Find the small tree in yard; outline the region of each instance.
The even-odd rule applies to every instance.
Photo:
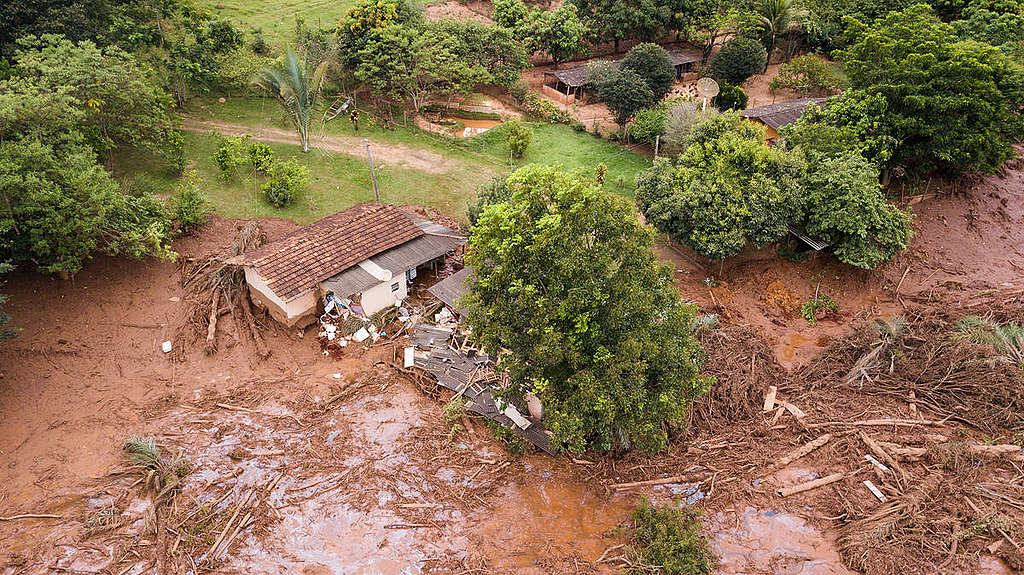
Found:
[[[516,158],[522,158],[524,155],[532,140],[533,134],[531,130],[523,125],[517,120],[511,120],[505,124],[505,136],[511,152],[512,156]]]
[[[172,205],[175,217],[183,233],[188,233],[205,223],[209,216],[209,202],[202,190],[203,183],[202,179],[194,169],[188,169],[183,174],[172,199]]]
[[[637,111],[648,107],[655,103],[656,99],[654,94],[644,79],[636,73],[628,69],[624,69],[598,87],[598,97],[605,103],[615,116],[616,123],[623,127]]]
[[[544,402],[544,423],[553,433],[554,445],[571,452],[636,447],[650,453],[665,447],[668,428],[683,424],[689,403],[707,388],[708,382],[698,375],[702,355],[689,328],[694,314],[694,306],[682,302],[672,282],[672,269],[659,263],[651,249],[654,232],[640,223],[633,208],[622,198],[599,190],[592,179],[566,173],[554,167],[529,165],[509,177],[510,200],[487,206],[473,229],[465,262],[473,269],[470,292],[464,299],[468,324],[488,352],[506,351],[501,363],[510,371],[511,384],[502,394],[516,399],[531,391]]]
[[[742,110],[746,108],[748,101],[748,97],[744,91],[738,86],[726,83],[722,83],[719,93],[711,101],[713,105],[722,111],[735,110]]]
[[[300,165],[294,158],[283,162],[277,162],[271,167],[268,180],[261,187],[261,191],[268,202],[274,206],[283,208],[291,205],[298,199],[308,182],[309,174],[307,169]]]
[[[262,88],[278,101],[298,131],[303,152],[309,152],[309,126],[314,109],[319,99],[328,64],[327,60],[322,62],[313,71],[308,71],[305,63],[300,61],[295,53],[290,50],[285,55],[283,69],[272,67],[264,68],[253,82]]]
[[[791,62],[780,64],[778,75],[770,82],[770,89],[773,94],[782,89],[788,89],[803,95],[836,93],[840,86],[840,80],[822,58],[812,55],[805,55],[794,58]]]
[[[629,126],[628,130],[629,134],[634,141],[640,142],[651,145],[654,145],[656,138],[665,134],[666,117],[666,111],[663,106],[660,105],[650,108],[638,111],[634,115],[634,120]]]
[[[645,80],[654,94],[656,100],[660,100],[669,92],[675,79],[675,70],[669,53],[659,45],[650,43],[644,43],[633,47],[622,60],[620,65],[622,69],[629,69],[635,72]]]
[[[743,37],[735,37],[724,44],[712,60],[711,69],[713,78],[736,85],[741,84],[755,74],[761,72],[764,68],[767,56],[764,46],[755,40]]]

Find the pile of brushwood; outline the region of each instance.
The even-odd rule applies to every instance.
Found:
[[[270,356],[270,350],[263,339],[259,322],[251,307],[243,271],[240,266],[227,263],[229,259],[266,244],[266,235],[257,221],[250,221],[241,228],[234,244],[221,253],[199,258],[184,259],[180,270],[186,313],[175,338],[174,346],[178,359],[183,359],[186,346],[203,340],[205,353],[211,355],[217,352],[217,328],[219,317],[230,313],[234,322],[232,336],[236,342],[246,333],[252,340],[258,355],[262,358]]]
[[[1000,557],[1014,572],[1024,568],[1024,426],[1024,306],[1018,301],[1008,306],[998,302],[980,309],[927,308],[908,311],[907,316],[880,320],[830,346],[825,355],[802,370],[783,390],[824,406],[826,418],[842,419],[842,406],[857,406],[874,416],[890,417],[895,406],[913,419],[931,419],[927,426],[865,426],[832,444],[833,453],[859,457],[867,448],[891,471],[884,475],[886,500],[871,506],[854,492],[855,481],[833,491],[833,516],[839,518],[838,547],[848,565],[866,574],[965,573],[977,570],[977,555],[983,551]]]

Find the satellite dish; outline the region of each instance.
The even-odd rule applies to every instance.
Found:
[[[718,95],[720,90],[719,84],[713,78],[704,77],[699,79],[696,84],[696,90],[703,100],[702,109],[706,109],[708,100]]]
[[[718,95],[720,90],[719,84],[712,78],[705,77],[699,79],[696,84],[697,93],[703,98],[712,98]]]

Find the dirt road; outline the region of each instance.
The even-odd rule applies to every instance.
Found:
[[[432,173],[444,173],[456,168],[451,160],[440,154],[426,150],[417,149],[402,145],[375,141],[371,141],[371,148],[374,161],[383,164],[400,166]],[[224,135],[235,136],[249,135],[258,140],[277,143],[300,145],[300,140],[296,132],[270,127],[253,128],[248,126],[219,122],[198,120],[186,117],[183,122],[184,129],[195,132],[205,132],[216,131]],[[366,159],[366,149],[362,137],[330,136],[311,136],[311,147],[349,155]]]

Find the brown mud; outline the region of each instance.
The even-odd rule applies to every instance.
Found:
[[[261,361],[248,343],[221,329],[215,356],[192,344],[179,362],[160,351],[185,316],[177,265],[98,258],[70,282],[19,270],[5,287],[18,336],[0,347],[0,573],[84,572],[123,575],[153,571],[240,573],[614,573],[621,526],[641,495],[660,501],[678,497],[702,510],[712,545],[721,558],[720,573],[831,574],[1000,573],[1024,563],[1012,547],[1021,534],[1021,475],[1014,460],[966,457],[970,446],[1014,441],[1003,416],[984,419],[997,405],[1015,406],[1016,396],[977,390],[1013,388],[1012,371],[991,371],[992,351],[948,345],[948,324],[960,314],[994,314],[1002,321],[1024,318],[1017,268],[1024,192],[1019,170],[979,182],[966,195],[938,197],[920,204],[913,249],[880,273],[853,272],[825,258],[799,264],[753,259],[725,266],[717,287],[707,288],[703,273],[667,246],[659,252],[676,266],[682,294],[722,316],[723,327],[701,336],[719,384],[695,406],[691,428],[659,456],[560,458],[510,455],[476,420],[445,420],[438,391],[420,389],[388,367],[396,351],[387,341],[338,359],[323,357],[312,338],[265,323],[270,357]],[[181,454],[191,469],[169,497],[155,504],[125,465],[121,444],[132,435],[154,436],[165,454]],[[863,428],[874,441],[933,452],[922,460],[903,461],[905,480],[872,474],[860,430],[839,421],[917,418],[936,422]],[[844,379],[851,366],[875,348],[870,320],[898,313],[909,319],[906,337],[884,345],[889,363],[865,363],[870,379]],[[230,244],[242,223],[215,218],[196,236],[175,245],[181,254],[204,255]],[[841,311],[811,327],[791,312],[795,301],[806,301],[815,288],[836,300]],[[862,484],[872,479],[891,500],[899,538],[873,542],[874,514],[887,509]],[[839,472],[845,476],[830,486],[783,498],[775,490]],[[694,482],[618,490],[616,484],[666,478],[696,469],[702,476]],[[782,456],[826,433],[832,436],[821,448],[783,467],[772,467]],[[760,408],[769,385],[804,415]],[[292,223],[267,219],[262,224],[271,240],[295,228]],[[916,381],[920,374],[944,370],[967,374],[943,388],[940,375]],[[219,534],[230,542],[212,559]],[[225,533],[237,508],[236,534]],[[59,518],[12,518],[24,514],[55,515]],[[970,233],[978,242],[942,236]],[[977,242],[1003,247],[987,253]]]

